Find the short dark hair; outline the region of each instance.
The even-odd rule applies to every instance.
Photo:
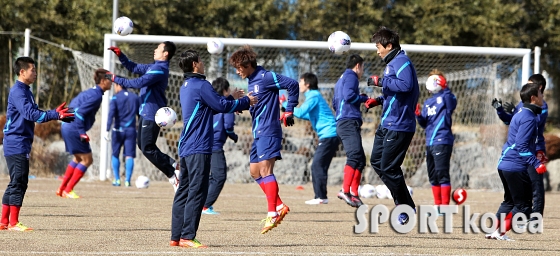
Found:
[[[257,68],[257,56],[256,52],[252,49],[252,47],[248,45],[244,45],[237,50],[230,56],[229,60],[230,66],[231,64],[234,68],[238,68],[240,66],[246,68],[250,66],[253,68]]]
[[[357,64],[363,64],[364,60],[360,55],[356,54],[352,54],[348,56],[346,63],[346,68],[350,69],[354,68]]]
[[[193,64],[195,62],[199,63],[199,56],[197,51],[190,49],[185,51],[180,55],[178,63],[179,67],[181,68],[183,72],[192,72],[194,71]]]
[[[35,64],[35,61],[30,57],[20,57],[16,59],[13,70],[17,77],[18,76],[19,76],[21,70],[25,70],[29,69],[32,64]]]
[[[309,73],[305,73],[300,76],[300,79],[303,79],[305,84],[308,84],[310,90],[318,90],[318,79],[316,75],[308,72]]]
[[[223,93],[224,91],[229,89],[230,85],[227,79],[223,78],[224,77],[219,77],[212,82],[212,86],[217,93],[218,91],[218,94],[223,96],[224,95]]]
[[[530,76],[528,80],[533,83],[537,84],[538,85],[543,87],[541,87],[541,91],[543,94],[546,87],[546,80],[544,76],[540,74],[532,74],[534,75]]]
[[[394,49],[400,47],[399,37],[398,33],[384,26],[381,26],[377,32],[373,35],[371,39],[371,43],[380,44],[384,47],[387,47],[388,44],[392,44],[392,48]]]
[[[101,82],[101,80],[105,79],[105,74],[106,74],[110,71],[100,68],[96,70],[94,74],[94,78],[95,84],[100,84]]]
[[[523,103],[530,103],[531,101],[531,96],[539,97],[538,96],[538,94],[540,85],[539,85],[535,83],[528,83],[524,85],[523,86],[520,92],[520,97]]]
[[[176,51],[176,46],[173,42],[169,41],[165,41],[163,42],[164,46],[163,52],[164,51],[168,52],[167,61],[170,61],[174,55]]]

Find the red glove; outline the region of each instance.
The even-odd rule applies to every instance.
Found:
[[[121,52],[120,48],[113,46],[112,46],[107,49],[112,51],[119,57],[121,56]]]
[[[84,143],[86,143],[90,141],[90,139],[88,135],[86,134],[80,134],[80,141]]]
[[[549,160],[546,155],[543,151],[537,151],[536,158],[543,164],[544,164],[548,163]]]
[[[289,126],[293,126],[294,124],[294,120],[293,113],[291,112],[283,112],[281,115],[280,120],[284,125],[285,127]]]
[[[58,106],[55,110],[58,114],[59,116],[59,120],[61,120],[65,122],[71,122],[73,121],[75,117],[73,112],[72,112],[68,110],[70,109],[65,107],[66,102],[63,102],[62,104]]]
[[[545,165],[541,163],[536,169],[536,172],[539,174],[544,174],[547,170],[546,166]]]
[[[420,116],[421,115],[420,104],[417,104],[415,111],[415,115],[418,116]]]
[[[111,80],[113,83],[115,78],[116,77],[113,73],[109,72],[108,71],[105,75],[105,78]]]
[[[379,99],[375,98],[369,98],[369,100],[368,98],[364,104],[367,109],[368,109],[378,106],[382,104],[383,103],[377,100]]]
[[[382,82],[383,78],[378,77],[380,76],[374,75],[370,77],[369,77],[367,81],[367,85],[370,86],[382,87]]]

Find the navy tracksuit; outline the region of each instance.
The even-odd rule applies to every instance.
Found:
[[[545,192],[544,181],[543,179],[546,174],[538,174],[533,166],[529,165],[527,170],[532,183],[533,205],[532,212],[544,213],[545,197]],[[538,140],[536,146],[536,151],[543,151],[546,155],[546,150],[545,146],[544,135],[543,135],[547,117],[548,115],[548,108],[547,103],[543,101],[543,104],[541,114],[538,114]],[[523,107],[523,103],[519,102],[517,106],[514,109],[512,115],[504,111],[503,108],[498,108],[497,113],[499,117],[504,123],[504,124],[509,125],[511,121],[513,116]]]
[[[123,155],[132,157],[136,156],[135,144],[136,140],[136,122],[137,112],[139,105],[139,97],[134,93],[123,89],[113,96],[110,102],[110,106],[106,132],[109,132],[114,123],[111,142],[112,146],[112,156],[118,158],[120,154],[120,150],[124,145],[124,150]]]
[[[203,207],[208,194],[209,177],[214,136],[213,131],[213,113],[231,113],[249,109],[249,97],[244,97],[234,101],[231,96],[227,99],[217,93],[206,79],[204,75],[192,73],[185,73],[185,80],[180,89],[180,100],[184,125],[179,142],[178,148],[181,159],[181,164],[180,184],[174,198],[172,214],[171,241],[177,241],[184,239],[193,240],[196,236]]]
[[[392,60],[386,60],[387,64],[382,81],[383,95],[384,99],[382,112],[381,123],[376,132],[370,161],[372,166],[381,179],[390,190],[396,205],[406,204],[415,209],[415,205],[407,188],[401,167],[415,131],[416,127],[415,109],[418,101],[419,93],[418,81],[415,69],[411,61],[402,49],[400,50]]]

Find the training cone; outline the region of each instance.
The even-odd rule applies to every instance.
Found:
[[[296,186],[296,190],[304,190],[304,187],[300,185],[298,186]]]

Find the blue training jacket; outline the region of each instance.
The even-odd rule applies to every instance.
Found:
[[[544,137],[543,133],[545,128],[546,120],[548,116],[548,107],[547,103],[543,100],[542,112],[539,116],[538,125],[538,140],[536,148],[537,151],[543,151],[546,155],[546,149],[545,144]],[[510,114],[504,111],[503,108],[498,108],[497,113],[499,117],[504,123],[504,124],[509,125],[511,121],[513,116],[517,113],[519,109],[523,107],[523,103],[520,101],[513,111],[513,114]]]
[[[212,150],[215,151],[223,150],[223,146],[225,143],[228,137],[235,141],[239,138],[234,132],[235,118],[235,113],[218,113],[213,116],[213,121],[214,141]]]
[[[536,146],[538,130],[538,115],[524,105],[524,107],[518,109],[512,119],[509,128],[507,142],[503,145],[502,154],[498,163],[498,169],[504,171],[526,171],[529,164],[530,165],[536,168],[542,163],[535,157],[536,153]]]
[[[421,115],[416,117],[418,122],[421,127],[425,128],[426,136],[426,146],[441,145],[453,145],[454,141],[454,137],[452,133],[452,115],[457,105],[457,101],[455,96],[449,88],[445,88],[425,101],[421,113]]]
[[[3,143],[4,156],[20,154],[29,154],[34,137],[35,122],[40,123],[46,122],[52,120],[58,120],[58,113],[54,110],[43,111],[38,108],[34,101],[34,96],[30,90],[30,86],[18,80],[9,91],[6,118],[6,122],[3,131],[4,134]]]
[[[362,117],[360,109],[360,105],[368,99],[368,96],[364,95],[360,95],[359,88],[359,82],[357,74],[351,69],[346,69],[339,79],[335,85],[334,94],[332,101],[333,107],[335,111],[336,121],[344,119],[351,119],[358,120],[362,123]]]
[[[80,93],[70,102],[69,107],[74,109],[75,119],[72,123],[63,123],[65,129],[76,130],[81,134],[86,134],[87,131],[91,129],[95,121],[95,116],[101,105],[103,93],[102,89],[97,85],[96,86],[84,91]]]
[[[385,70],[382,82],[384,100],[381,121],[381,126],[389,130],[408,132],[415,132],[416,126],[415,111],[419,95],[419,90],[418,81],[415,69],[412,63],[402,49],[389,63]]]
[[[267,137],[271,137],[282,138],[282,131],[280,119],[279,98],[279,90],[284,89],[288,89],[288,102],[286,108],[286,112],[293,112],[293,109],[298,105],[299,91],[299,82],[293,79],[266,70],[261,66],[257,66],[254,72],[248,78],[248,91],[254,93],[258,98],[258,103],[250,107],[250,111],[252,118],[252,133],[254,138],[258,138],[262,136]]]
[[[139,78],[133,79],[127,79],[120,77],[116,77],[114,82],[121,85],[126,88],[133,88],[140,89],[140,107],[138,113],[143,119],[148,120],[155,121],[155,114],[159,108],[167,106],[167,99],[164,91],[168,88],[169,65],[169,61],[156,61],[151,64],[138,64],[131,61],[123,54],[118,58],[124,66],[131,72],[141,75]]]
[[[195,154],[211,154],[214,142],[213,127],[213,119],[214,113],[231,113],[249,109],[250,102],[248,96],[235,100],[231,97],[225,98],[217,93],[203,75],[189,73],[180,89],[180,100],[184,127],[179,140],[178,148],[180,157],[184,157]]]
[[[332,112],[329,106],[318,90],[309,90],[304,93],[305,100],[300,107],[296,107],[293,112],[294,116],[298,118],[304,119],[310,121],[313,129],[317,132],[319,139],[331,138],[337,136],[336,129],[336,123]],[[288,102],[284,102],[283,105],[285,108]]]
[[[114,122],[114,130],[121,131],[128,128],[131,129],[136,129],[136,121],[137,111],[139,107],[139,100],[138,96],[134,93],[123,89],[118,93],[113,96],[110,102],[110,106],[108,119],[106,131],[109,131]]]

